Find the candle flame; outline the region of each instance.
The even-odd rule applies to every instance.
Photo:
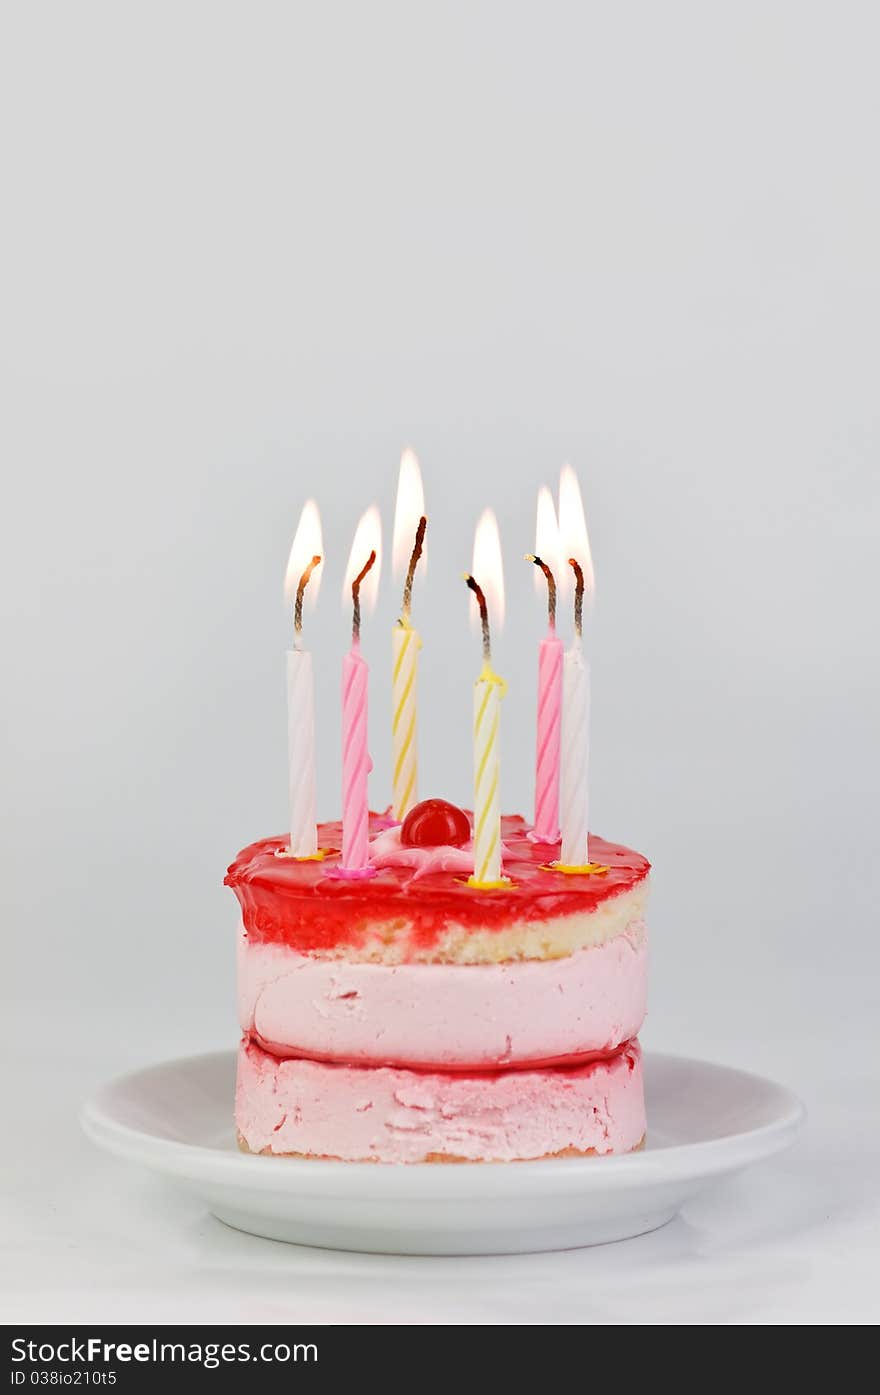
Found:
[[[406,447],[401,454],[394,518],[392,549],[392,570],[395,578],[402,579],[407,571],[420,518],[425,514],[423,486],[419,464],[415,451]],[[423,574],[426,566],[427,556],[426,549],[423,545],[418,570]]]
[[[561,470],[559,489],[559,529],[563,561],[558,579],[561,587],[570,588],[573,578],[573,572],[568,559],[575,558],[583,572],[585,597],[591,598],[595,588],[595,582],[591,552],[580,488],[576,473],[567,463]]]
[[[309,499],[303,507],[291,549],[285,575],[284,590],[285,601],[288,607],[293,604],[301,577],[315,556],[323,557],[322,527],[318,507],[314,499]],[[312,573],[305,594],[305,602],[312,607],[317,598],[324,567],[317,566]]]
[[[535,555],[541,558],[551,570],[558,589],[564,590],[566,580],[565,576],[566,560],[563,554],[560,531],[554,502],[551,491],[546,487],[542,487],[539,492],[537,502]],[[540,593],[546,591],[546,582],[537,566],[534,571],[534,583],[536,591]]]
[[[375,606],[378,590],[382,556],[381,517],[377,507],[373,504],[362,516],[357,526],[350,553],[346,570],[342,596],[344,609],[352,604],[352,584],[364,568],[372,551],[376,554],[375,562],[361,582],[359,590],[361,609],[368,614]]]
[[[503,567],[500,537],[496,517],[491,509],[484,509],[476,528],[471,572],[485,596],[493,632],[497,633],[503,625],[505,609]],[[474,627],[479,628],[480,616],[476,598],[471,599],[471,614]]]

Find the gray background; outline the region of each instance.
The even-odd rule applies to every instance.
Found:
[[[628,1315],[741,1319],[875,1316],[860,1276],[876,1246],[877,744],[876,576],[880,241],[876,7],[868,3],[49,5],[8,7],[2,20],[4,497],[0,598],[4,618],[3,1020],[10,1037],[16,1151],[8,1156],[18,1272],[12,1314],[85,1317],[255,1314],[219,1276],[246,1263],[250,1293],[301,1266],[282,1316],[302,1315],[317,1291],[328,1315],[358,1317],[356,1270],[304,1268],[304,1256],[232,1235],[89,1149],[74,1128],[79,1098],[110,1073],[154,1059],[233,1043],[233,899],[220,882],[238,847],[285,826],[284,567],[302,501],[314,493],[323,511],[328,565],[308,636],[318,664],[321,813],[339,810],[338,676],[347,630],[339,589],[355,521],[368,502],[381,504],[388,543],[401,445],[420,452],[430,517],[430,568],[416,598],[422,653],[422,792],[469,799],[471,682],[479,660],[461,580],[481,508],[497,509],[505,552],[509,615],[496,660],[505,677],[503,805],[531,806],[535,659],[543,612],[522,553],[533,545],[535,493],[569,458],[581,475],[596,564],[592,827],[647,852],[654,863],[652,1004],[643,1042],[775,1074],[806,1097],[813,1123],[796,1152],[727,1190],[672,1232],[619,1249],[648,1265],[634,1310],[627,1261],[594,1255],[496,1264],[489,1286],[418,1271],[433,1316],[517,1317],[515,1278],[540,1275],[546,1316],[616,1319],[594,1305],[597,1273]],[[364,630],[372,674],[373,803],[389,799],[389,633],[399,597],[386,565],[379,608]],[[379,1317],[401,1313],[396,1274],[371,1262]],[[127,1238],[142,1216],[138,1280]],[[196,1313],[192,1274],[215,1303]]]

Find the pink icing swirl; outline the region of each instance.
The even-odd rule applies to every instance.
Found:
[[[470,875],[474,871],[473,841],[462,847],[449,845],[429,846],[404,846],[401,841],[400,825],[384,830],[374,837],[370,844],[370,858],[374,867],[404,867],[413,869],[413,880],[435,872],[449,872]]]

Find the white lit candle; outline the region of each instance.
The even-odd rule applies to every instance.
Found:
[[[285,582],[285,594],[294,607],[294,647],[287,652],[287,680],[290,829],[288,855],[302,860],[318,857],[316,814],[316,783],[313,655],[303,647],[302,634],[304,600],[307,594],[312,604],[316,600],[321,574],[312,576],[322,559],[322,542],[320,518],[316,504],[310,500],[304,506],[291,550]]]
[[[564,554],[575,577],[575,635],[564,656],[561,750],[561,846],[558,866],[569,871],[590,868],[589,845],[589,767],[590,671],[583,644],[583,597],[592,597],[594,581],[589,542],[578,481],[570,466],[564,466],[560,481],[559,516]]]

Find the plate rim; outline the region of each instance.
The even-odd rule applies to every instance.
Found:
[[[166,1138],[120,1121],[112,1112],[112,1095],[148,1073],[235,1059],[235,1050],[228,1049],[179,1056],[119,1074],[99,1087],[82,1106],[78,1120],[88,1139],[113,1155],[182,1181],[332,1196],[359,1193],[378,1199],[391,1194],[421,1199],[429,1195],[449,1197],[491,1190],[492,1195],[545,1192],[548,1183],[567,1192],[591,1187],[604,1190],[713,1177],[731,1173],[784,1149],[792,1142],[806,1119],[805,1105],[792,1090],[767,1077],[708,1059],[660,1051],[645,1051],[648,1064],[666,1062],[680,1067],[697,1065],[737,1076],[777,1095],[779,1116],[762,1125],[718,1138],[675,1144],[660,1149],[598,1158],[554,1158],[516,1162],[465,1162],[449,1168],[427,1163],[398,1164],[319,1159],[275,1158]]]

